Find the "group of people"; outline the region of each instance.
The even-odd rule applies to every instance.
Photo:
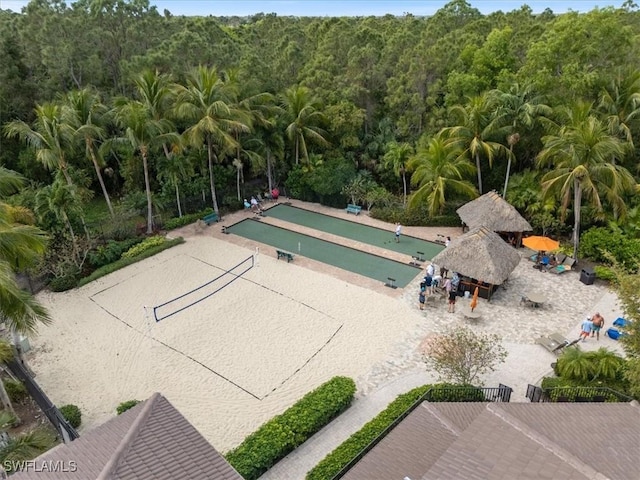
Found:
[[[579,338],[584,342],[587,338],[591,337],[591,338],[595,337],[599,341],[600,332],[603,327],[605,322],[603,316],[597,311],[593,316],[587,317],[583,322],[581,326],[581,330]]]
[[[257,196],[252,196],[250,200],[244,199],[244,209],[251,209],[251,211],[257,214],[261,214],[264,210],[260,201],[255,197]],[[279,197],[279,191],[277,187],[272,189],[271,193],[265,193],[265,198],[275,201],[277,201]]]
[[[426,267],[425,276],[419,287],[419,306],[420,310],[424,310],[427,296],[432,295],[436,289],[441,287],[445,290],[448,300],[448,313],[455,313],[456,299],[458,295],[458,290],[460,282],[460,278],[458,274],[454,272],[452,277],[448,279],[448,270],[443,267],[440,268],[439,273],[436,273],[436,267],[432,262]]]
[[[534,267],[542,271],[546,271],[546,269],[554,267],[558,265],[557,259],[554,254],[549,255],[544,251],[539,251],[536,256],[536,264]]]

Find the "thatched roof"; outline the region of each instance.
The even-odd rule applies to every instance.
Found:
[[[462,221],[471,229],[482,226],[484,226],[495,232],[524,232],[533,230],[531,226],[518,212],[515,208],[494,191],[491,191],[468,203],[459,208],[457,212]]]
[[[484,227],[480,227],[471,230],[465,234],[451,241],[450,245],[432,259],[433,263],[450,270],[475,279],[496,285],[502,284],[519,263],[521,258],[517,251],[496,233]]]

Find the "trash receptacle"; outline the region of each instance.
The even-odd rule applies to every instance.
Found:
[[[583,284],[588,285],[592,285],[594,282],[595,278],[595,274],[594,270],[588,268],[584,268],[581,272],[580,280]]]

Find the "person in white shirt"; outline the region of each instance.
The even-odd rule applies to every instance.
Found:
[[[402,227],[400,223],[396,223],[395,234],[395,239],[396,243],[399,243],[400,239],[401,231]]]
[[[435,268],[433,264],[434,263],[430,263],[427,268],[426,271],[426,275],[429,276],[433,277],[435,272]]]

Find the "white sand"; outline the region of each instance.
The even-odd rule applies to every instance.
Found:
[[[158,390],[170,400],[216,448],[223,452],[235,446],[257,427],[333,376],[344,375],[356,379],[361,396],[397,377],[424,371],[419,348],[425,338],[459,323],[469,323],[460,313],[448,314],[444,303],[419,312],[417,302],[418,276],[399,299],[290,263],[276,260],[274,255],[258,255],[256,267],[204,301],[155,323],[151,308],[218,277],[223,271],[252,255],[254,251],[208,236],[192,236],[186,243],[102,278],[78,290],[60,294],[44,293],[38,297],[50,311],[55,323],[41,329],[39,336],[30,340],[33,348],[29,358],[39,383],[56,404],[74,403],[83,411],[83,431],[94,427],[113,417],[117,404],[135,398],[142,401]],[[558,276],[537,272],[525,259],[511,276],[508,289],[499,291],[490,304],[481,299],[478,309],[482,317],[473,330],[500,334],[509,353],[507,361],[483,380],[489,387],[502,383],[515,388],[513,399],[523,401],[527,383],[535,383],[548,372],[555,356],[533,342],[537,336],[558,331],[576,337],[579,324],[584,315],[600,310],[608,324],[621,313],[615,297],[601,286],[580,284],[577,271]],[[535,310],[519,305],[520,294],[533,289],[544,294],[548,300],[544,308]],[[602,346],[619,349],[619,345],[607,338],[583,344],[587,349]],[[228,281],[229,276],[200,291],[205,296]],[[175,303],[176,310],[196,298],[195,294]],[[172,305],[159,310],[160,315],[170,313]],[[459,309],[470,301],[459,300]]]
[[[211,297],[156,324],[150,308],[206,282],[254,252],[213,238],[193,237],[187,243],[104,277],[78,290],[60,294],[44,293],[39,298],[50,311],[55,322],[32,340],[31,365],[37,373],[37,380],[56,404],[75,403],[83,410],[83,429],[89,429],[112,417],[119,402],[134,398],[145,399],[156,391],[163,393],[216,448],[224,451],[234,446],[266,420],[279,413],[309,391],[337,374],[356,378],[365,374],[371,365],[383,359],[402,333],[420,318],[410,305],[319,273],[260,254],[255,267]],[[222,279],[205,291],[209,294]]]

